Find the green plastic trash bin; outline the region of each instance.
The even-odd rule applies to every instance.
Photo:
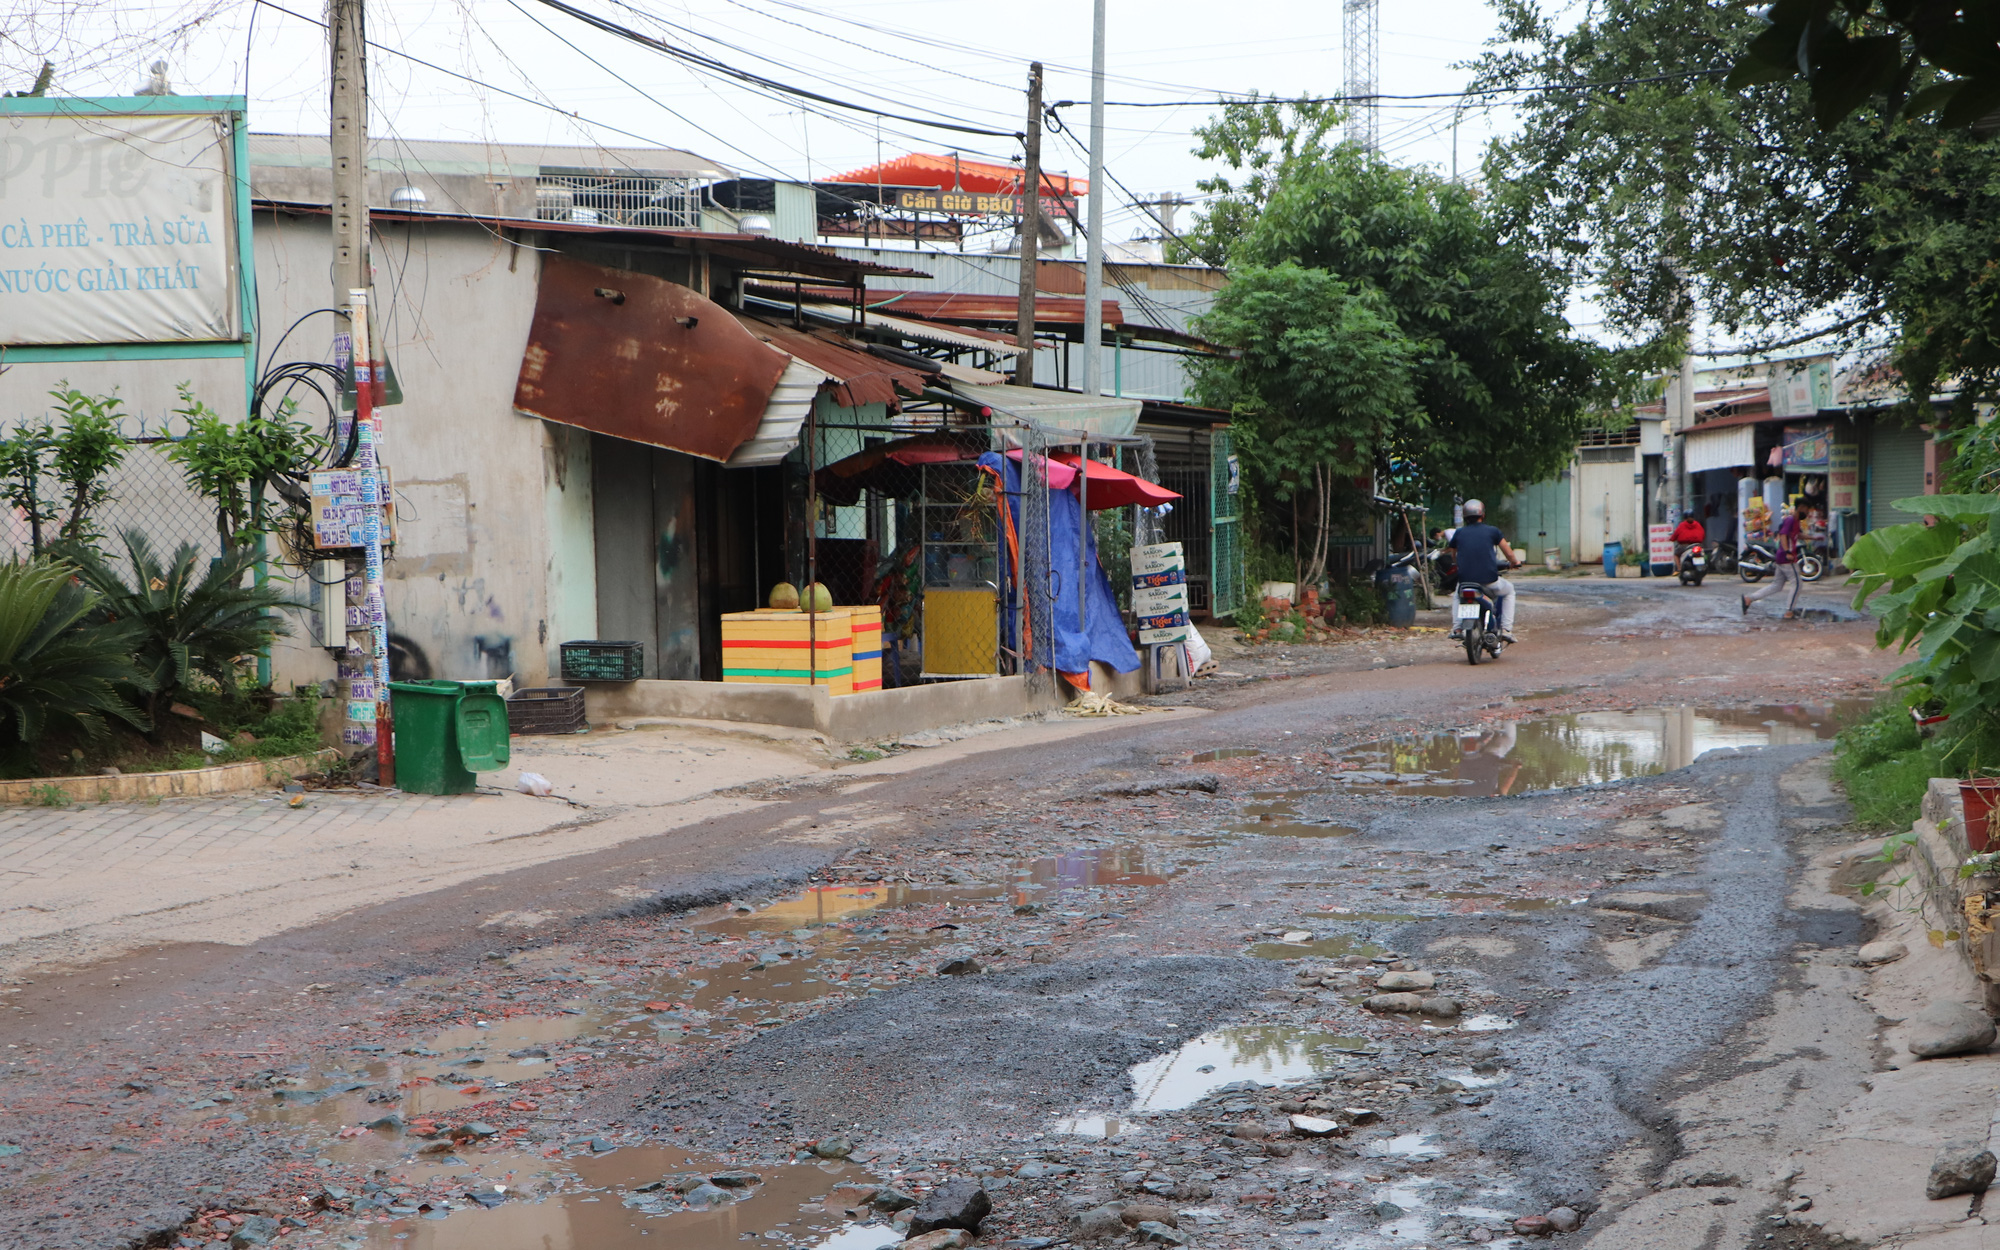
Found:
[[[468,682],[429,679],[390,683],[395,733],[396,786],[406,792],[433,794],[468,793],[476,787],[476,773],[505,767],[510,757],[506,708],[492,681]]]

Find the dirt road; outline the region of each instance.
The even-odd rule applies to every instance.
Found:
[[[1,1014],[0,1246],[265,1244],[356,1247],[705,1247],[759,1241],[858,1250],[900,1242],[905,1202],[980,1177],[993,1204],[980,1243],[1035,1246],[1158,1217],[1141,1235],[1214,1247],[1507,1244],[1520,1217],[1553,1218],[1565,1238],[1605,1245],[1785,1245],[1816,1233],[1784,1218],[1795,1178],[1768,1163],[1824,1128],[1881,1069],[1876,1021],[1839,982],[1868,926],[1859,907],[1808,871],[1856,836],[1824,779],[1824,740],[1894,666],[1832,588],[1811,591],[1804,625],[1738,611],[1734,586],[1586,580],[1529,583],[1519,647],[1475,670],[1439,634],[1379,632],[1330,646],[1224,654],[1225,677],[1096,733],[1022,731],[1004,750],[915,752],[760,781],[701,823],[414,893],[236,945],[178,941],[81,968],[39,967],[8,988]],[[1730,1161],[1693,1174],[1685,1100],[1787,1062],[1786,1080],[1740,1104],[1761,1128],[1709,1134]],[[1808,1063],[1773,1028],[1807,1030],[1822,1058]]]

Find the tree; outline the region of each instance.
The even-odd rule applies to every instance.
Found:
[[[1832,127],[1875,97],[1882,96],[1888,115],[1919,116],[1936,111],[1943,126],[1993,132],[2000,103],[2000,0],[1779,0],[1764,13],[1768,27],[1753,40],[1728,77],[1731,87],[1803,77],[1808,86],[1815,118],[1824,129]],[[1916,91],[1910,89],[1926,67],[1946,72]]]
[[[215,505],[217,532],[225,546],[250,543],[266,530],[262,504],[265,488],[280,476],[303,476],[327,444],[304,424],[291,419],[297,409],[288,399],[272,417],[257,412],[237,424],[226,422],[182,384],[180,388],[181,406],[173,411],[187,421],[187,431],[168,451],[168,458],[181,467],[190,488]]]
[[[51,725],[76,728],[95,738],[104,732],[108,717],[144,730],[151,725],[120,693],[120,687],[144,688],[145,678],[131,658],[136,632],[127,622],[89,620],[98,598],[75,581],[75,568],[58,560],[0,562],[0,741],[34,743]]]
[[[1327,145],[1334,114],[1324,106],[1232,105],[1201,132],[1203,148],[1245,179],[1223,175],[1208,185],[1227,188],[1190,237],[1192,247],[1226,259],[1232,282],[1200,332],[1240,353],[1204,365],[1197,380],[1203,400],[1245,414],[1264,481],[1282,500],[1296,483],[1370,472],[1445,493],[1497,495],[1553,472],[1571,455],[1578,435],[1597,410],[1607,354],[1569,333],[1552,269],[1508,239],[1472,192],[1426,171],[1393,167],[1351,145]],[[1315,515],[1326,515],[1330,479]]]
[[[1518,97],[1518,130],[1488,150],[1485,177],[1507,232],[1594,296],[1610,332],[1671,352],[1699,319],[1772,348],[1798,342],[1797,329],[1817,322],[1853,341],[1883,338],[1916,406],[1925,406],[1942,378],[1955,379],[1966,418],[2000,383],[2000,343],[1991,300],[2000,253],[2000,144],[1865,107],[1828,128],[1814,124],[1809,85],[1796,79],[1729,88],[1722,72],[1766,32],[1764,22],[1746,9],[1691,0],[1601,0],[1580,23],[1561,22],[1540,0],[1495,0],[1501,29],[1475,69],[1477,87],[1575,85],[1575,90],[1531,92]]]
[[[1323,577],[1331,529],[1336,519],[1337,478],[1367,478],[1395,441],[1398,428],[1416,416],[1416,348],[1398,327],[1382,294],[1346,283],[1326,271],[1285,264],[1236,270],[1201,327],[1203,333],[1238,348],[1239,356],[1198,375],[1197,392],[1205,401],[1236,410],[1235,445],[1256,479],[1297,511],[1301,495],[1310,491],[1314,502],[1313,552],[1294,549],[1295,577],[1313,585]]]

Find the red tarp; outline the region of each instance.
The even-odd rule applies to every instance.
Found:
[[[1183,498],[1180,494],[1098,461],[1087,461],[1088,494],[1087,503],[1091,511],[1114,507],[1135,506],[1156,507]],[[1071,489],[1076,479],[1077,453],[1057,452],[1049,457],[1048,478],[1051,489]],[[1023,459],[1023,451],[1016,449],[1007,453],[1018,462]]]

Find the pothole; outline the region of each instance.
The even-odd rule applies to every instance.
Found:
[[[1866,710],[1863,701],[1843,700],[1830,705],[1733,708],[1679,707],[1577,713],[1512,721],[1481,730],[1392,737],[1356,746],[1337,757],[1332,780],[1387,789],[1399,794],[1486,797],[1610,782],[1657,774],[1687,766],[1709,750],[1815,742],[1833,737],[1842,725]]]
[[[1057,1133],[1111,1138],[1130,1126],[1135,1117],[1184,1109],[1233,1086],[1268,1087],[1301,1081],[1337,1070],[1346,1056],[1373,1052],[1376,1044],[1365,1036],[1336,1034],[1289,1025],[1240,1025],[1211,1030],[1162,1055],[1135,1065],[1128,1072],[1134,1095],[1125,1111],[1066,1117],[1056,1122]]]

